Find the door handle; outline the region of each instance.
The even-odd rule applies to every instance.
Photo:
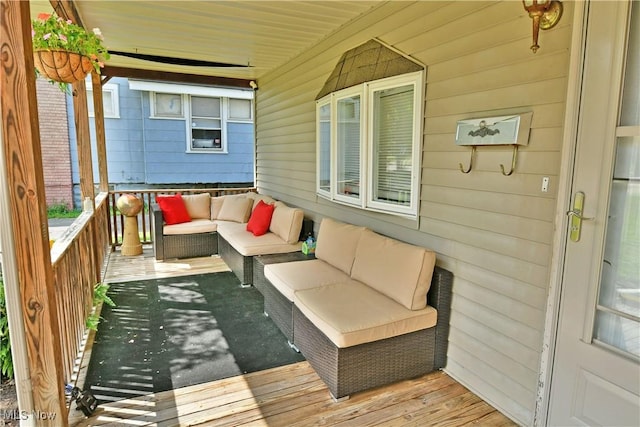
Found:
[[[593,217],[584,217],[583,214],[585,196],[585,192],[579,191],[574,195],[573,209],[566,213],[570,218],[570,239],[575,242],[580,241],[582,222],[584,220],[593,220]]]
[[[573,210],[567,212],[567,215],[571,217],[575,217],[581,220],[592,220],[595,218],[591,217],[584,217],[582,216],[577,212]]]

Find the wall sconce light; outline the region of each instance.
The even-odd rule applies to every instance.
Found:
[[[563,9],[562,3],[560,1],[552,0],[523,0],[523,4],[525,9],[529,14],[533,21],[533,46],[532,44],[531,49],[535,54],[539,47],[538,43],[538,37],[539,29],[546,30],[554,27],[560,19]]]

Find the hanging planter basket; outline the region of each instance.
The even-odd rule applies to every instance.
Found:
[[[90,59],[77,53],[61,50],[34,50],[34,65],[41,75],[53,81],[64,83],[73,83],[84,79],[89,72],[94,68]]]

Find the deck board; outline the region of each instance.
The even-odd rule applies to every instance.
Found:
[[[326,386],[306,361],[267,370],[119,401],[101,403],[91,418],[84,418],[81,412],[72,409],[70,413],[70,427],[99,426],[153,426],[162,427],[189,426],[237,426],[300,427],[312,425],[339,426],[474,426],[513,426],[517,425],[443,372],[438,371],[419,377],[355,394],[348,400],[340,402],[333,401]],[[229,269],[218,256],[156,262],[150,248],[145,247],[142,255],[134,257],[123,257],[118,252],[111,254],[105,278],[105,282],[118,282],[224,271]],[[85,369],[89,361],[83,360]],[[85,354],[90,355],[90,347]]]

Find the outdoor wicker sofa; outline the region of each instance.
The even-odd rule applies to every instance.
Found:
[[[153,242],[154,255],[157,260],[162,260],[176,258],[188,258],[206,256],[218,253],[218,245],[217,226],[211,218],[211,196],[207,193],[182,196],[191,220],[183,223],[166,225],[162,211],[157,203],[151,203],[150,207],[153,219],[151,223]]]
[[[446,363],[451,296],[452,273],[435,265],[435,254],[431,251],[382,236],[362,227],[342,223],[326,218],[321,223],[318,235],[315,260],[269,264],[264,267],[264,287],[265,310],[294,346],[299,349],[327,385],[332,396],[337,400],[366,389],[418,376],[444,367]]]
[[[248,192],[212,197],[206,193],[182,196],[190,220],[174,224],[167,224],[163,213],[157,203],[151,205],[153,215],[152,228],[154,239],[154,253],[157,260],[206,256],[219,254],[243,284],[251,284],[253,278],[252,259],[256,255],[296,252],[301,249],[301,242],[303,223],[308,224],[304,219],[304,213],[301,209],[293,208],[268,196]],[[247,224],[260,201],[268,204],[272,204],[274,208],[267,233],[257,236],[247,230]]]

